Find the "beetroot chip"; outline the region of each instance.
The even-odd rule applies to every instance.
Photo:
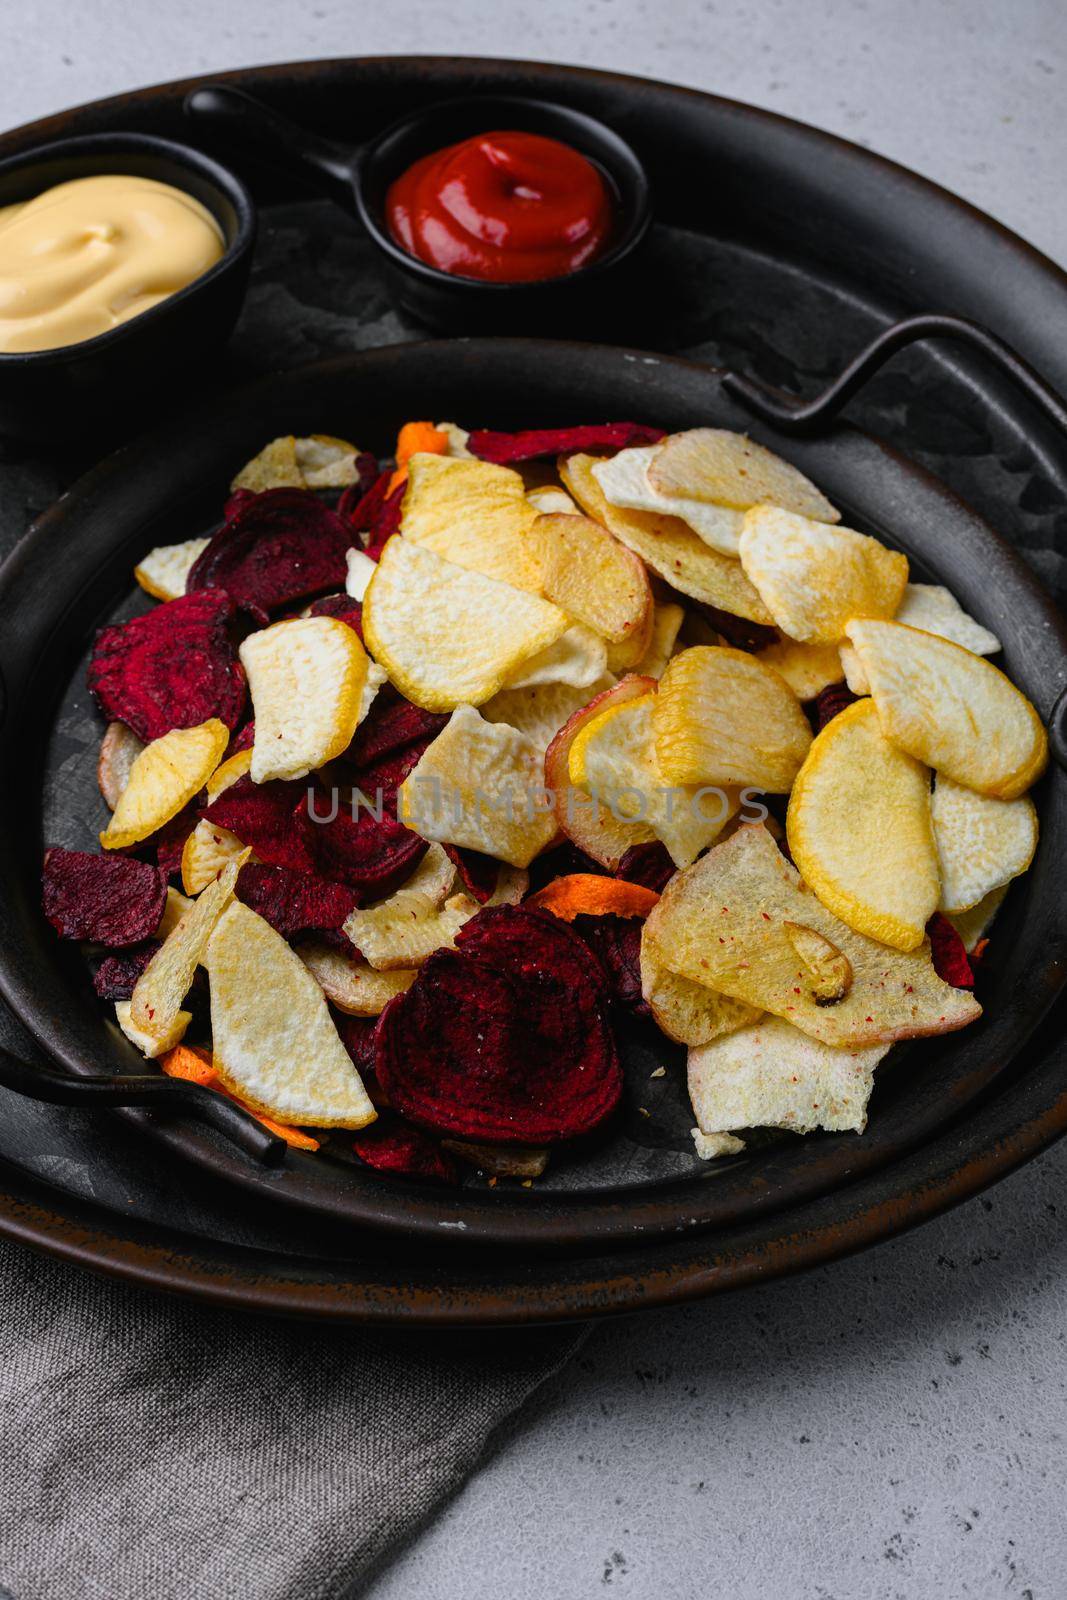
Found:
[[[459,1172],[451,1156],[424,1133],[388,1115],[357,1134],[353,1141],[353,1149],[361,1160],[379,1172],[396,1176],[454,1185],[459,1183]]]
[[[577,874],[586,874],[598,876],[611,876],[603,866],[592,859],[570,842],[566,841],[544,852],[533,860],[529,870],[529,893],[534,893],[559,877]]]
[[[859,698],[848,688],[844,681],[824,687],[817,695],[808,710],[816,735],[835,717]]]
[[[391,1104],[417,1124],[448,1136],[490,1143],[552,1143],[586,1134],[618,1105],[622,1083],[613,1034],[606,1018],[604,974],[578,934],[553,916],[519,907],[486,908],[466,924],[457,939],[457,950],[438,950],[421,970],[412,987],[390,1003],[380,1019],[376,1039],[376,1075]]]
[[[246,698],[245,676],[226,629],[234,608],[229,598],[218,590],[207,590],[164,603],[126,623],[105,627],[97,636],[88,673],[88,685],[106,720],[123,722],[147,743],[176,728],[193,727],[215,716],[232,729],[238,723]]]
[[[580,917],[575,920],[575,928],[587,942],[606,973],[613,1000],[632,1015],[645,1018],[651,1017],[651,1010],[643,996],[640,971],[641,921],[609,915]]]
[[[500,864],[495,858],[473,850],[447,844],[443,847],[457,868],[459,876],[467,892],[480,904],[484,905],[491,897],[496,888],[499,876]]]
[[[225,759],[229,759],[233,755],[252,748],[255,735],[255,722],[253,718],[234,734],[225,753]]]
[[[245,507],[255,498],[255,491],[242,487],[231,492],[224,505],[223,514],[223,521],[228,524]]]
[[[155,847],[157,863],[165,878],[169,879],[180,872],[184,846],[199,819],[198,802],[193,801],[161,827],[148,843]]]
[[[236,886],[236,897],[260,915],[285,938],[292,938],[303,933],[339,930],[358,902],[358,895],[352,888],[312,875],[283,867],[249,863],[241,869]]]
[[[681,596],[687,609],[694,610],[725,639],[729,646],[751,652],[765,648],[778,640],[779,634],[774,627],[745,619],[704,602],[696,602],[685,596]]]
[[[297,600],[344,586],[347,570],[345,555],[352,542],[352,528],[311,491],[291,488],[264,491],[238,506],[232,518],[216,533],[192,567],[187,580],[187,590],[223,589],[235,604],[265,625],[270,611]]]
[[[931,956],[935,972],[945,982],[955,987],[968,990],[974,988],[974,974],[961,937],[950,921],[941,912],[935,912],[926,926],[926,932],[931,944]]]
[[[381,1097],[376,1094],[376,1080],[374,1075],[375,1051],[374,1039],[378,1021],[378,1017],[363,1017],[331,1010],[331,1016],[339,1036],[361,1076],[375,1105],[379,1106]]]
[[[468,447],[473,455],[487,462],[505,465],[577,451],[590,452],[616,451],[633,446],[656,443],[665,436],[664,430],[631,422],[616,422],[557,429],[525,430],[516,433],[476,430],[469,435]]]
[[[400,529],[402,505],[406,489],[406,483],[400,483],[384,500],[378,509],[373,523],[370,528],[365,553],[377,562],[388,539]]]
[[[357,804],[354,810],[341,804],[332,817],[321,800],[312,808],[305,799],[298,816],[308,851],[321,875],[360,892],[360,897],[371,901],[385,897],[410,876],[426,851],[427,843],[397,820],[395,813],[395,788],[391,802],[383,791],[380,803],[377,790],[363,791],[367,804]],[[329,820],[315,820],[326,815]]]
[[[370,712],[360,725],[346,757],[361,768],[416,744],[420,745],[420,753],[448,722],[448,715],[422,710],[405,699],[391,686],[383,686],[372,705]]]
[[[376,524],[381,508],[388,496],[392,472],[387,470],[380,472],[365,488],[361,485],[352,485],[345,489],[337,508],[338,513],[355,533],[368,533]]]
[[[155,952],[160,948],[160,940],[153,939],[124,951],[110,954],[101,961],[93,976],[94,990],[100,999],[110,1001],[130,1000],[133,990]]]
[[[676,871],[675,865],[665,846],[658,840],[630,846],[622,856],[614,877],[649,888],[660,894]]]
[[[303,781],[274,780],[256,785],[246,774],[222,792],[203,814],[207,820],[236,834],[262,863],[301,872],[312,872],[314,867],[297,814],[302,803],[306,801],[307,788]]]
[[[309,609],[310,615],[333,617],[343,621],[355,631],[362,642],[362,604],[346,594],[326,596],[314,602]]]
[[[166,902],[166,880],[157,867],[125,856],[94,854],[54,847],[45,852],[42,876],[42,897],[45,916],[61,938],[125,947],[135,945],[156,934]]]

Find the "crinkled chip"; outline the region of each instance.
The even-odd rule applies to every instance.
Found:
[[[662,429],[630,422],[581,425],[557,429],[525,430],[514,433],[504,433],[491,430],[474,430],[468,435],[467,443],[472,454],[482,460],[500,463],[523,462],[575,451],[606,451],[623,449],[636,444],[653,443],[664,437]]]
[[[826,1045],[854,1048],[958,1029],[982,1014],[973,998],[944,984],[933,970],[928,943],[908,953],[892,949],[860,934],[831,914],[802,882],[762,825],[746,825],[670,882],[646,924],[646,937],[653,940],[660,959],[670,970],[784,1018]],[[845,997],[827,1006],[815,992],[809,967],[797,952],[786,923],[818,933],[846,957],[852,968],[852,983]]]
[[[766,1016],[742,1029],[689,1050],[687,1086],[700,1129],[709,1135],[740,1129],[767,1127],[805,1133],[818,1130],[863,1132],[875,1069],[890,1047],[885,1043],[859,1049],[836,1048],[815,1040],[778,1016]]]
[[[162,601],[171,601],[185,596],[188,576],[194,564],[210,542],[207,537],[189,539],[175,544],[154,547],[134,569],[134,576],[139,585],[151,596]]]
[[[647,472],[653,487],[666,496],[712,503],[744,510],[756,505],[769,505],[827,522],[837,522],[839,514],[820,491],[797,468],[741,433],[711,428],[698,428],[670,436],[655,451]]]
[[[420,967],[438,948],[452,945],[461,925],[478,910],[477,902],[462,893],[448,898],[456,877],[456,868],[439,844],[433,844],[407,882],[387,899],[351,912],[344,925],[345,933],[371,966],[380,971]]]
[[[969,616],[949,590],[942,586],[909,582],[893,621],[949,639],[978,655],[989,655],[1000,651],[1001,645],[996,635]],[[841,645],[841,661],[849,687],[857,695],[868,694],[870,690],[857,653],[850,644]]]
[[[249,636],[240,651],[252,694],[256,727],[250,770],[254,782],[301,778],[341,754],[350,743],[362,712],[369,662],[356,632],[335,618],[317,617],[284,621]]]
[[[552,644],[522,664],[507,685],[507,689],[522,689],[554,684],[560,684],[588,690],[606,675],[607,652],[604,640],[590,628],[580,623],[574,623]]]
[[[459,460],[445,456],[421,453],[411,456],[401,518],[403,536],[455,564],[536,594],[542,587],[538,541],[532,536],[537,514],[528,502],[522,477],[510,469],[475,460]]]
[[[506,723],[527,736],[542,754],[546,752],[552,740],[567,721],[593,698],[614,686],[615,680],[610,674],[606,674],[587,687],[575,688],[563,683],[547,683],[528,688],[504,688],[481,706],[481,714],[487,721]]]
[[[737,560],[713,550],[679,518],[652,513],[629,511],[609,505],[592,471],[596,458],[577,454],[561,462],[559,469],[565,485],[586,515],[609,531],[617,540],[643,559],[647,566],[679,592],[755,622],[771,623],[771,615]]]
[[[405,537],[389,540],[364,600],[364,634],[371,652],[406,699],[429,711],[450,711],[463,704],[477,705],[492,697],[525,662],[556,641],[570,625],[563,611],[538,597],[452,563]]]
[[[859,617],[891,618],[898,608],[908,580],[908,562],[904,554],[887,549],[878,540],[844,527],[836,527],[769,506],[759,506],[746,513],[740,544],[741,563],[778,627],[789,637],[800,642],[829,644],[840,642],[849,619]]]
[[[175,729],[147,745],[133,763],[128,781],[120,797],[108,826],[99,837],[104,849],[124,849],[149,837],[180,812],[204,786],[220,760],[229,740],[229,730],[219,719],[211,719],[198,727]]]
[[[232,729],[237,725],[245,702],[245,677],[226,631],[234,606],[225,594],[215,591],[188,595],[159,606],[123,624],[106,627],[97,636],[87,678],[90,689],[106,719],[124,723],[146,744],[173,729],[196,726],[215,716]]]
[[[656,1023],[664,1034],[673,1041],[690,1046],[697,1046],[749,1025],[760,1016],[758,1009],[742,1001],[732,999],[670,971],[659,959],[653,941],[642,936],[640,951],[640,967],[642,994]]]
[[[784,637],[757,652],[757,660],[783,677],[800,701],[813,700],[824,689],[841,681],[843,671],[840,648],[834,643],[804,643]]]
[[[788,793],[811,744],[811,730],[794,692],[780,675],[750,654],[727,647],[695,646],[674,656],[661,678],[653,712],[657,761],[667,783],[747,785],[775,793]]]
[[[301,945],[298,953],[322,988],[328,1000],[340,1011],[357,1017],[377,1017],[394,996],[410,987],[417,974],[415,968],[378,971],[361,957],[322,943],[314,942]]]
[[[213,1062],[223,1084],[257,1110],[278,1119],[304,1125],[362,1128],[375,1118],[374,1107],[331,1018],[323,990],[297,954],[266,921],[240,902],[232,902],[217,924],[207,947],[206,962],[210,983]]]
[[[517,867],[524,867],[548,845],[557,830],[549,799],[545,794],[539,749],[523,734],[503,722],[488,722],[471,706],[460,706],[405,780],[400,791],[401,815],[422,837],[477,850]]]
[[[644,445],[626,450],[609,459],[597,462],[592,470],[609,504],[625,509],[679,517],[711,548],[736,559],[744,513],[731,507],[679,496],[669,496],[654,488],[648,478],[648,469],[659,445]]]
[[[858,620],[848,624],[847,635],[860,656],[884,732],[890,740],[937,771],[978,792],[1006,800],[1016,799],[1041,775],[1047,762],[1048,742],[1041,720],[1029,700],[994,665],[951,641],[894,622]]]
[[[98,754],[97,779],[101,795],[108,807],[113,811],[123,790],[126,786],[134,762],[146,745],[124,723],[112,721],[107,728]]]
[[[990,893],[1026,871],[1032,861],[1038,842],[1038,819],[1036,810],[1028,795],[1007,801],[980,795],[943,775],[938,775],[930,808],[941,873],[940,910],[950,914],[969,910]]]
[[[130,1014],[133,1024],[146,1035],[163,1039],[170,1037],[216,924],[233,897],[234,886],[245,857],[239,857],[224,866],[216,879],[203,890],[154,955],[134,988]]]
[[[834,718],[813,743],[793,788],[788,808],[787,835],[791,855],[803,879],[829,910],[859,932],[901,950],[912,950],[922,943],[926,924],[938,904],[940,889],[938,858],[931,821],[929,770],[885,738],[872,700],[862,699]]]
[[[583,515],[547,514],[537,517],[532,533],[540,548],[543,594],[567,613],[613,643],[621,644],[643,630],[653,599],[643,562],[594,520]]]
[[[352,542],[352,527],[313,493],[299,488],[277,488],[247,498],[211,540],[188,574],[188,591],[225,590],[235,605],[265,624],[271,610],[326,591],[342,589],[346,578],[346,553]]]
[[[60,938],[98,943],[114,947],[133,946],[155,934],[164,911],[167,891],[164,875],[154,866],[125,857],[111,857],[54,847],[45,852],[42,875],[42,902],[45,916]]]
[[[595,862],[613,872],[630,846],[655,840],[655,835],[647,822],[631,821],[615,815],[609,807],[572,782],[570,776],[570,755],[573,744],[584,728],[610,706],[620,705],[647,695],[656,689],[655,679],[630,677],[592,697],[587,704],[574,711],[549,744],[544,761],[545,785],[554,807],[556,824],[560,831]]]
[[[216,824],[200,819],[185,841],[181,858],[182,888],[188,896],[197,895],[216,877],[225,865],[243,854],[247,848],[236,835]]]

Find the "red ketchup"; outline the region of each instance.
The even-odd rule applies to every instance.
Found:
[[[385,201],[390,234],[409,254],[449,274],[493,282],[541,281],[571,273],[602,255],[613,229],[613,194],[599,169],[573,147],[544,136],[516,131],[498,131],[477,135],[421,158],[391,184]]]

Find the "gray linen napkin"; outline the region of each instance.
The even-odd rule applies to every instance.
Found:
[[[406,1334],[283,1323],[201,1307],[104,1280],[0,1240],[0,1600],[74,1600],[336,1600],[356,1594],[381,1559],[404,1540],[472,1472],[495,1429],[560,1368],[584,1336],[580,1329],[550,1329],[492,1334]]]

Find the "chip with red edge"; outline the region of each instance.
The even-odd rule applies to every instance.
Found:
[[[239,506],[230,520],[215,534],[188,574],[187,595],[203,590],[224,590],[238,607],[265,625],[272,610],[300,599],[344,587],[347,574],[346,553],[352,542],[352,528],[310,490],[283,487],[258,494]]]
[[[652,1012],[642,993],[640,962],[642,921],[610,915],[578,917],[575,923],[576,929],[588,943],[605,970],[614,1001],[634,1016],[650,1019]]]
[[[147,744],[175,729],[191,728],[217,717],[231,729],[237,725],[246,700],[246,678],[226,629],[234,606],[223,592],[211,589],[168,601],[127,622],[106,627],[97,635],[88,672],[88,686],[106,719],[124,723]]]
[[[623,855],[615,872],[615,877],[661,892],[677,869],[666,847],[659,840],[632,845]]]
[[[354,509],[382,475],[377,458],[368,451],[360,451],[355,458],[354,464],[356,476],[354,480],[346,486],[338,502],[337,509],[339,515],[349,518]]]
[[[362,604],[346,594],[324,596],[313,602],[309,609],[309,616],[326,616],[336,618],[344,622],[354,630],[362,641]]]
[[[163,914],[166,898],[166,879],[157,867],[125,856],[95,854],[55,847],[45,851],[42,875],[42,900],[45,916],[60,937],[118,947],[133,946],[155,934]]]
[[[424,748],[442,730],[449,720],[448,714],[427,711],[414,705],[391,686],[386,686],[379,692],[368,714],[359,727],[346,755],[347,760],[361,768],[416,744]]]
[[[387,470],[379,473],[364,487],[361,483],[348,486],[342,495],[337,507],[337,512],[354,533],[368,533],[375,525],[382,506],[388,497],[392,473]]]
[[[460,1182],[459,1171],[453,1158],[425,1133],[395,1117],[387,1115],[356,1135],[353,1141],[353,1149],[358,1158],[379,1173],[455,1186]]]
[[[365,549],[367,556],[377,562],[386,543],[399,529],[401,524],[403,503],[406,490],[406,483],[401,483],[383,500],[368,531],[369,535]]]
[[[836,716],[859,698],[849,689],[846,683],[842,681],[825,687],[816,696],[808,710],[816,733],[820,733]]]
[[[936,911],[926,926],[926,934],[930,941],[932,964],[937,975],[945,982],[957,988],[973,990],[975,981],[973,970],[960,934],[946,916]]]
[[[357,891],[347,886],[307,873],[288,868],[248,862],[241,870],[235,890],[237,898],[259,914],[284,937],[290,939],[305,933],[338,931],[360,900]]]
[[[595,453],[621,450],[636,445],[655,444],[666,436],[663,429],[631,422],[614,422],[553,429],[537,429],[508,433],[485,429],[472,431],[467,442],[471,454],[485,461],[505,465],[578,451]]]
[[[480,852],[446,843],[443,848],[456,867],[464,887],[474,900],[483,905],[490,899],[496,889],[501,865],[495,858]]]
[[[307,785],[302,781],[273,780],[257,785],[246,774],[221,792],[204,813],[204,819],[235,834],[245,846],[250,847],[259,862],[302,872],[313,872],[314,865],[297,812],[306,799]]]
[[[160,939],[150,939],[144,943],[122,951],[109,953],[99,964],[93,975],[93,984],[95,992],[100,999],[110,1001],[130,1000],[137,981],[143,973],[152,957],[160,947]]]

